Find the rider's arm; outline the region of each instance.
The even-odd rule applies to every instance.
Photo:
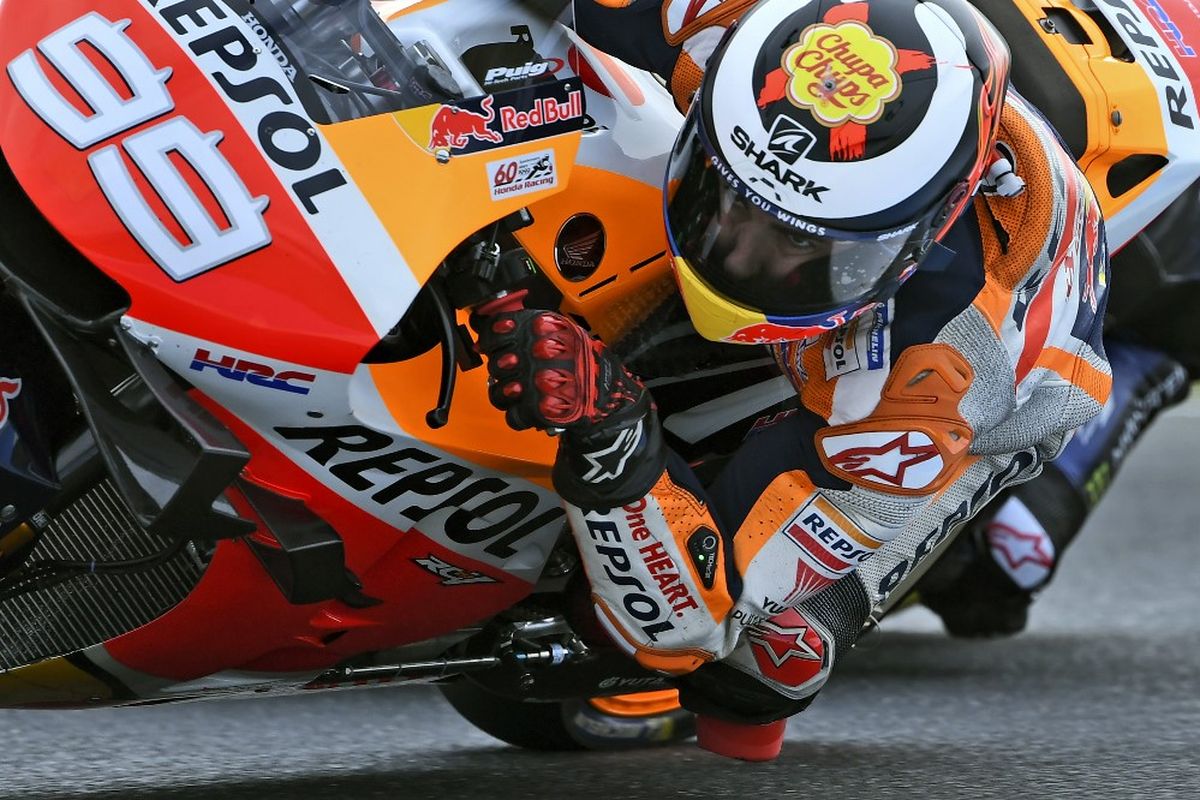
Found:
[[[686,108],[700,84],[704,66],[729,25],[757,0],[575,0],[576,27],[583,38],[598,48],[636,67],[653,72],[666,81],[680,108]]]

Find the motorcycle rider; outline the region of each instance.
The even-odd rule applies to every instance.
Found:
[[[671,159],[665,212],[681,293],[697,332],[714,341],[769,345],[799,394],[801,412],[750,436],[713,484],[703,487],[685,462],[665,447],[650,396],[610,351],[561,314],[519,309],[511,297],[481,307],[475,321],[492,380],[490,397],[513,427],[562,430],[554,476],[590,579],[597,616],[614,641],[646,667],[677,675],[683,704],[700,715],[700,745],[746,759],[770,758],[779,751],[784,719],[808,706],[842,653],[853,645],[874,603],[929,567],[958,528],[1003,491],[1034,476],[1109,399],[1113,379],[1100,335],[1108,284],[1108,256],[1098,202],[1046,120],[1008,88],[1009,50],[993,27],[964,0],[871,0],[798,4],[778,0],[578,0],[578,32],[600,48],[663,77],[687,118]],[[953,593],[965,569],[940,586]]]

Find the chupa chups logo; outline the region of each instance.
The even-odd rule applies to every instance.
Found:
[[[887,38],[876,35],[868,23],[871,6],[866,2],[833,3],[825,12],[821,22],[805,28],[796,43],[785,51],[780,68],[764,74],[756,103],[761,110],[786,98],[791,105],[809,111],[819,124],[832,129],[828,137],[828,154],[833,161],[861,159],[866,154],[867,126],[881,118],[888,102],[897,98],[903,89],[901,76],[911,71],[931,69],[936,62],[930,54],[918,50],[898,48]]]
[[[782,64],[788,74],[787,97],[793,105],[810,111],[817,121],[830,128],[850,121],[868,125],[882,117],[885,104],[900,95],[902,83],[897,67],[898,53],[894,45],[886,39],[875,35],[870,27],[857,21],[845,21],[833,25],[821,23],[810,26],[802,33],[799,41],[784,53]]]
[[[801,124],[788,116],[781,114],[776,118],[768,135],[768,151],[788,165],[793,165],[811,149],[815,141],[815,136]]]
[[[0,427],[7,424],[9,413],[9,400],[14,399],[20,394],[22,383],[20,379],[6,378],[0,378]]]

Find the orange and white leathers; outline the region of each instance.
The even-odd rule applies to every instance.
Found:
[[[839,651],[852,645],[871,609],[928,567],[959,527],[1003,488],[1029,479],[1061,451],[1073,430],[1100,411],[1109,393],[1112,378],[1099,338],[1107,287],[1108,257],[1099,205],[1073,160],[1037,111],[1012,93],[1003,112],[1000,139],[1011,149],[1028,188],[1018,196],[980,195],[942,243],[957,254],[946,264],[923,266],[891,301],[824,335],[774,348],[775,359],[799,392],[799,411],[752,434],[715,482],[704,487],[677,457],[646,496],[621,508],[567,509],[592,585],[598,615],[612,636],[645,666],[682,675],[719,660],[792,700],[809,697],[823,685]],[[748,3],[737,0],[576,0],[580,32],[594,44],[667,76],[677,100],[689,98],[696,84],[689,65]],[[650,20],[654,31],[630,27]]]

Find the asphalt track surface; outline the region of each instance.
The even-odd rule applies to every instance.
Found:
[[[538,754],[509,749],[463,723],[435,692],[425,688],[364,691],[281,699],[80,712],[0,712],[0,797],[264,800],[279,798],[555,798],[731,797],[896,798],[1088,797],[1103,798],[1200,798],[1200,623],[1197,619],[1200,552],[1200,404],[1193,403],[1160,421],[1139,448],[1035,611],[1029,632],[1011,640],[972,644],[945,638],[933,618],[918,610],[888,621],[882,634],[855,650],[811,709],[791,722],[783,756],[769,766],[727,762],[688,745],[626,753]]]

